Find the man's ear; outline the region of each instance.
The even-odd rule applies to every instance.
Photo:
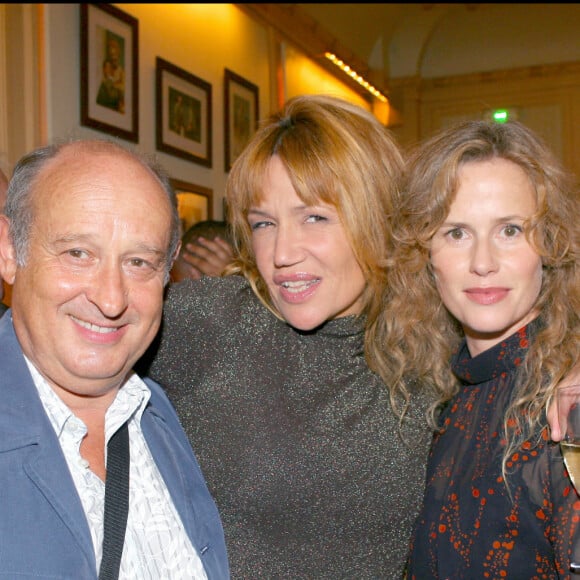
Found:
[[[172,267],[179,255],[181,248],[182,243],[180,239],[178,242],[175,250],[173,256],[171,256],[171,267]]]
[[[0,277],[9,284],[13,284],[15,277],[17,267],[14,247],[9,234],[9,219],[5,216],[0,214]]]

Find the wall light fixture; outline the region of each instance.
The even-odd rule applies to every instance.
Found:
[[[354,70],[340,59],[334,54],[326,51],[325,57],[342,70],[346,74],[356,81],[368,91],[376,98],[382,102],[387,102],[388,98],[384,95]]]

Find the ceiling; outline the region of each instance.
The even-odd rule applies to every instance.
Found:
[[[382,44],[383,48],[388,46],[392,37],[409,14],[418,10],[415,6],[404,3],[362,3],[358,4],[340,3],[331,4],[325,3],[309,3],[307,4],[297,4],[301,9],[315,19],[341,42],[363,60],[368,62],[375,50],[375,60],[381,57],[376,54],[377,45]]]
[[[316,20],[323,28],[374,70],[381,71],[386,82],[391,78],[419,75],[425,78],[564,62],[580,61],[580,44],[578,37],[580,26],[580,3],[540,3],[522,4],[500,3],[332,3],[306,3],[293,5]]]

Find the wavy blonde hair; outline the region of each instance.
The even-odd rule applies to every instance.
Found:
[[[536,212],[524,225],[526,238],[542,260],[543,278],[540,294],[534,306],[540,313],[541,328],[518,372],[515,390],[509,407],[505,412],[504,426],[508,442],[504,455],[504,473],[507,458],[546,423],[545,413],[558,383],[579,359],[580,347],[580,246],[578,220],[580,213],[578,191],[572,180],[539,137],[523,125],[516,122],[501,124],[473,121],[446,130],[426,141],[410,155],[403,187],[404,194],[395,219],[394,250],[389,263],[390,298],[382,320],[388,340],[382,365],[388,379],[397,384],[412,376],[437,389],[440,404],[448,400],[458,391],[459,385],[450,368],[450,356],[464,336],[461,325],[447,310],[441,301],[430,265],[430,246],[432,237],[445,221],[458,188],[458,173],[463,164],[501,158],[517,164],[529,178],[535,192]],[[436,424],[436,412],[431,417]]]
[[[375,327],[382,311],[387,282],[386,263],[392,242],[391,221],[394,208],[398,201],[403,162],[400,151],[387,129],[369,112],[348,102],[330,96],[308,95],[290,99],[282,110],[265,121],[233,166],[226,187],[228,218],[233,230],[237,258],[225,273],[244,274],[262,303],[277,316],[282,317],[272,302],[265,283],[258,270],[252,246],[251,231],[247,218],[248,210],[262,200],[264,179],[272,156],[277,155],[283,163],[298,196],[307,206],[323,202],[335,206],[366,282],[362,312],[365,322],[365,352],[367,361],[374,370],[385,341]]]

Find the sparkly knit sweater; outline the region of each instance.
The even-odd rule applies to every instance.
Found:
[[[424,418],[428,399],[418,394],[402,427],[391,410],[387,389],[379,378],[368,369],[363,352],[364,332],[355,316],[336,319],[311,332],[299,332],[270,313],[254,295],[245,279],[236,276],[188,281],[172,287],[167,296],[161,337],[151,350],[155,357],[148,374],[167,389],[192,445],[222,517],[233,578],[383,579],[400,578],[407,556],[410,533],[422,499],[426,459],[431,433]]]

